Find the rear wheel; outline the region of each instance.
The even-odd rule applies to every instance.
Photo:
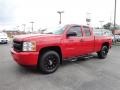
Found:
[[[109,49],[107,46],[103,46],[99,52],[97,52],[99,58],[103,59],[106,58],[108,53]]]
[[[60,58],[58,53],[54,51],[48,51],[43,54],[42,55],[38,63],[38,66],[40,70],[44,73],[47,73],[48,74],[56,71],[59,66],[60,62]]]

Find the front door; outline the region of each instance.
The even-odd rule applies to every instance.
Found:
[[[66,33],[66,37],[63,42],[64,44],[64,52],[65,58],[68,58],[78,56],[82,53],[80,50],[81,48],[82,50],[82,44],[81,39],[83,34],[82,33],[80,26],[72,26]],[[71,33],[74,32],[76,33],[76,36],[68,36],[67,38],[67,34]]]

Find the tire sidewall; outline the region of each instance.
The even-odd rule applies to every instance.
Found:
[[[109,50],[110,49],[106,46],[102,46],[100,53],[99,51],[98,54],[99,58],[103,59],[106,58]],[[103,55],[103,51],[106,47],[107,51],[106,55]]]
[[[40,59],[39,60],[39,65],[38,63],[39,68],[42,72],[47,74],[55,72],[58,68],[60,63],[60,57],[58,53],[54,51],[47,51],[43,54],[42,54]],[[57,58],[57,64],[55,68],[51,70],[46,70],[44,67],[44,61],[47,56],[49,56],[50,55],[55,55]]]

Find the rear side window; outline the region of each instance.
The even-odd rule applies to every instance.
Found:
[[[91,33],[89,27],[83,27],[83,31],[84,31],[86,36],[91,36]]]
[[[102,29],[95,29],[94,27],[93,32],[95,36],[102,36],[103,34],[104,33],[100,30]]]
[[[71,27],[67,33],[72,32],[76,32],[77,33],[77,37],[81,37],[82,36],[82,32],[81,31],[80,26],[75,26]]]

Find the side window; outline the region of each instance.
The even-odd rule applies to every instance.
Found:
[[[89,27],[83,27],[83,31],[84,31],[86,36],[91,36],[90,30]]]
[[[71,27],[67,33],[74,32],[78,33],[77,34],[77,37],[81,37],[82,35],[82,33],[80,29],[80,26],[75,26]]]
[[[95,29],[94,27],[93,32],[95,36],[102,36],[103,34],[101,30],[102,29]]]

